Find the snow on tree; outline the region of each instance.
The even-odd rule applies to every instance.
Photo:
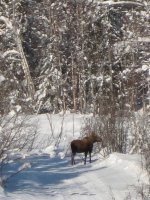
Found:
[[[1,66],[8,66],[10,78],[6,78],[6,72],[3,67],[2,74],[6,79],[1,83],[12,80],[17,84],[12,90],[14,95],[13,102],[19,101],[25,111],[24,105],[32,104],[28,99],[28,91],[31,91],[35,104],[33,108],[35,112],[56,112],[70,110],[85,112],[92,112],[100,115],[116,109],[131,110],[136,109],[145,102],[147,87],[147,82],[144,80],[148,72],[141,67],[149,62],[149,38],[148,34],[149,26],[149,2],[144,0],[134,1],[74,1],[66,0],[60,1],[56,0],[28,1],[23,1],[6,1],[2,1],[1,18],[0,24],[1,26],[0,36],[2,39],[1,49],[3,49],[1,55]],[[17,30],[15,34],[11,31],[13,27]],[[27,61],[27,63],[22,65],[21,60]],[[28,71],[21,67],[27,65]],[[18,38],[17,43],[15,38]],[[20,52],[23,52],[22,57]]]

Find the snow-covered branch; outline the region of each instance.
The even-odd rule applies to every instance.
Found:
[[[111,0],[107,1],[101,2],[98,4],[104,5],[113,6],[114,7],[118,7],[122,6],[126,7],[131,6],[129,7],[141,6],[139,7],[144,6],[143,4],[135,1],[121,1],[115,2]]]
[[[11,21],[7,18],[3,16],[0,16],[0,21],[4,22],[7,27],[7,28],[12,29],[13,29],[13,26]]]
[[[13,55],[12,54],[16,55],[20,55],[20,53],[18,51],[14,50],[9,50],[5,52],[4,52],[2,56],[4,58],[5,58],[9,55]]]

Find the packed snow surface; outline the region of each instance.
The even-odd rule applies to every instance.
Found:
[[[70,160],[70,147],[69,145],[71,140],[80,136],[80,129],[85,116],[69,114],[64,117],[61,115],[55,115],[51,116],[43,115],[37,116],[32,119],[34,124],[34,120],[39,122],[39,139],[43,145],[39,146],[37,150],[30,153],[23,154],[18,161],[9,163],[5,168],[4,174],[7,176],[11,175],[19,169],[26,168],[19,173],[8,180],[5,191],[1,187],[0,194],[0,200],[68,200],[66,199],[75,200],[79,199],[82,200],[109,200],[113,199],[118,200],[122,200],[130,193],[133,197],[136,196],[136,186],[143,184],[147,184],[148,180],[146,173],[141,166],[141,157],[138,155],[125,155],[117,153],[113,153],[106,158],[103,158],[98,152],[92,156],[92,163],[89,163],[87,158],[87,165],[84,166],[82,156],[84,155],[79,154],[75,157],[76,161],[76,165],[72,166]],[[53,130],[54,137],[60,134],[60,130],[63,130],[62,139],[57,149],[52,141],[49,146],[46,140]]]

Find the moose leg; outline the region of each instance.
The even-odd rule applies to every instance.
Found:
[[[89,158],[91,164],[91,152],[89,152]]]
[[[86,166],[86,162],[87,154],[88,152],[85,152],[85,158],[84,163]]]
[[[71,158],[71,164],[74,165],[75,165],[75,161],[74,156],[75,158],[75,153],[72,153]]]

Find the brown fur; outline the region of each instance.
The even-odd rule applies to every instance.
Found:
[[[87,155],[89,152],[90,162],[91,164],[91,155],[93,148],[93,143],[98,142],[102,142],[102,139],[94,133],[90,134],[89,136],[82,138],[84,139],[78,140],[80,139],[74,140],[71,142],[72,157],[71,162],[73,166],[75,164],[75,160],[74,158],[76,153],[84,153],[85,155],[84,165],[85,163],[86,165],[86,161]]]

